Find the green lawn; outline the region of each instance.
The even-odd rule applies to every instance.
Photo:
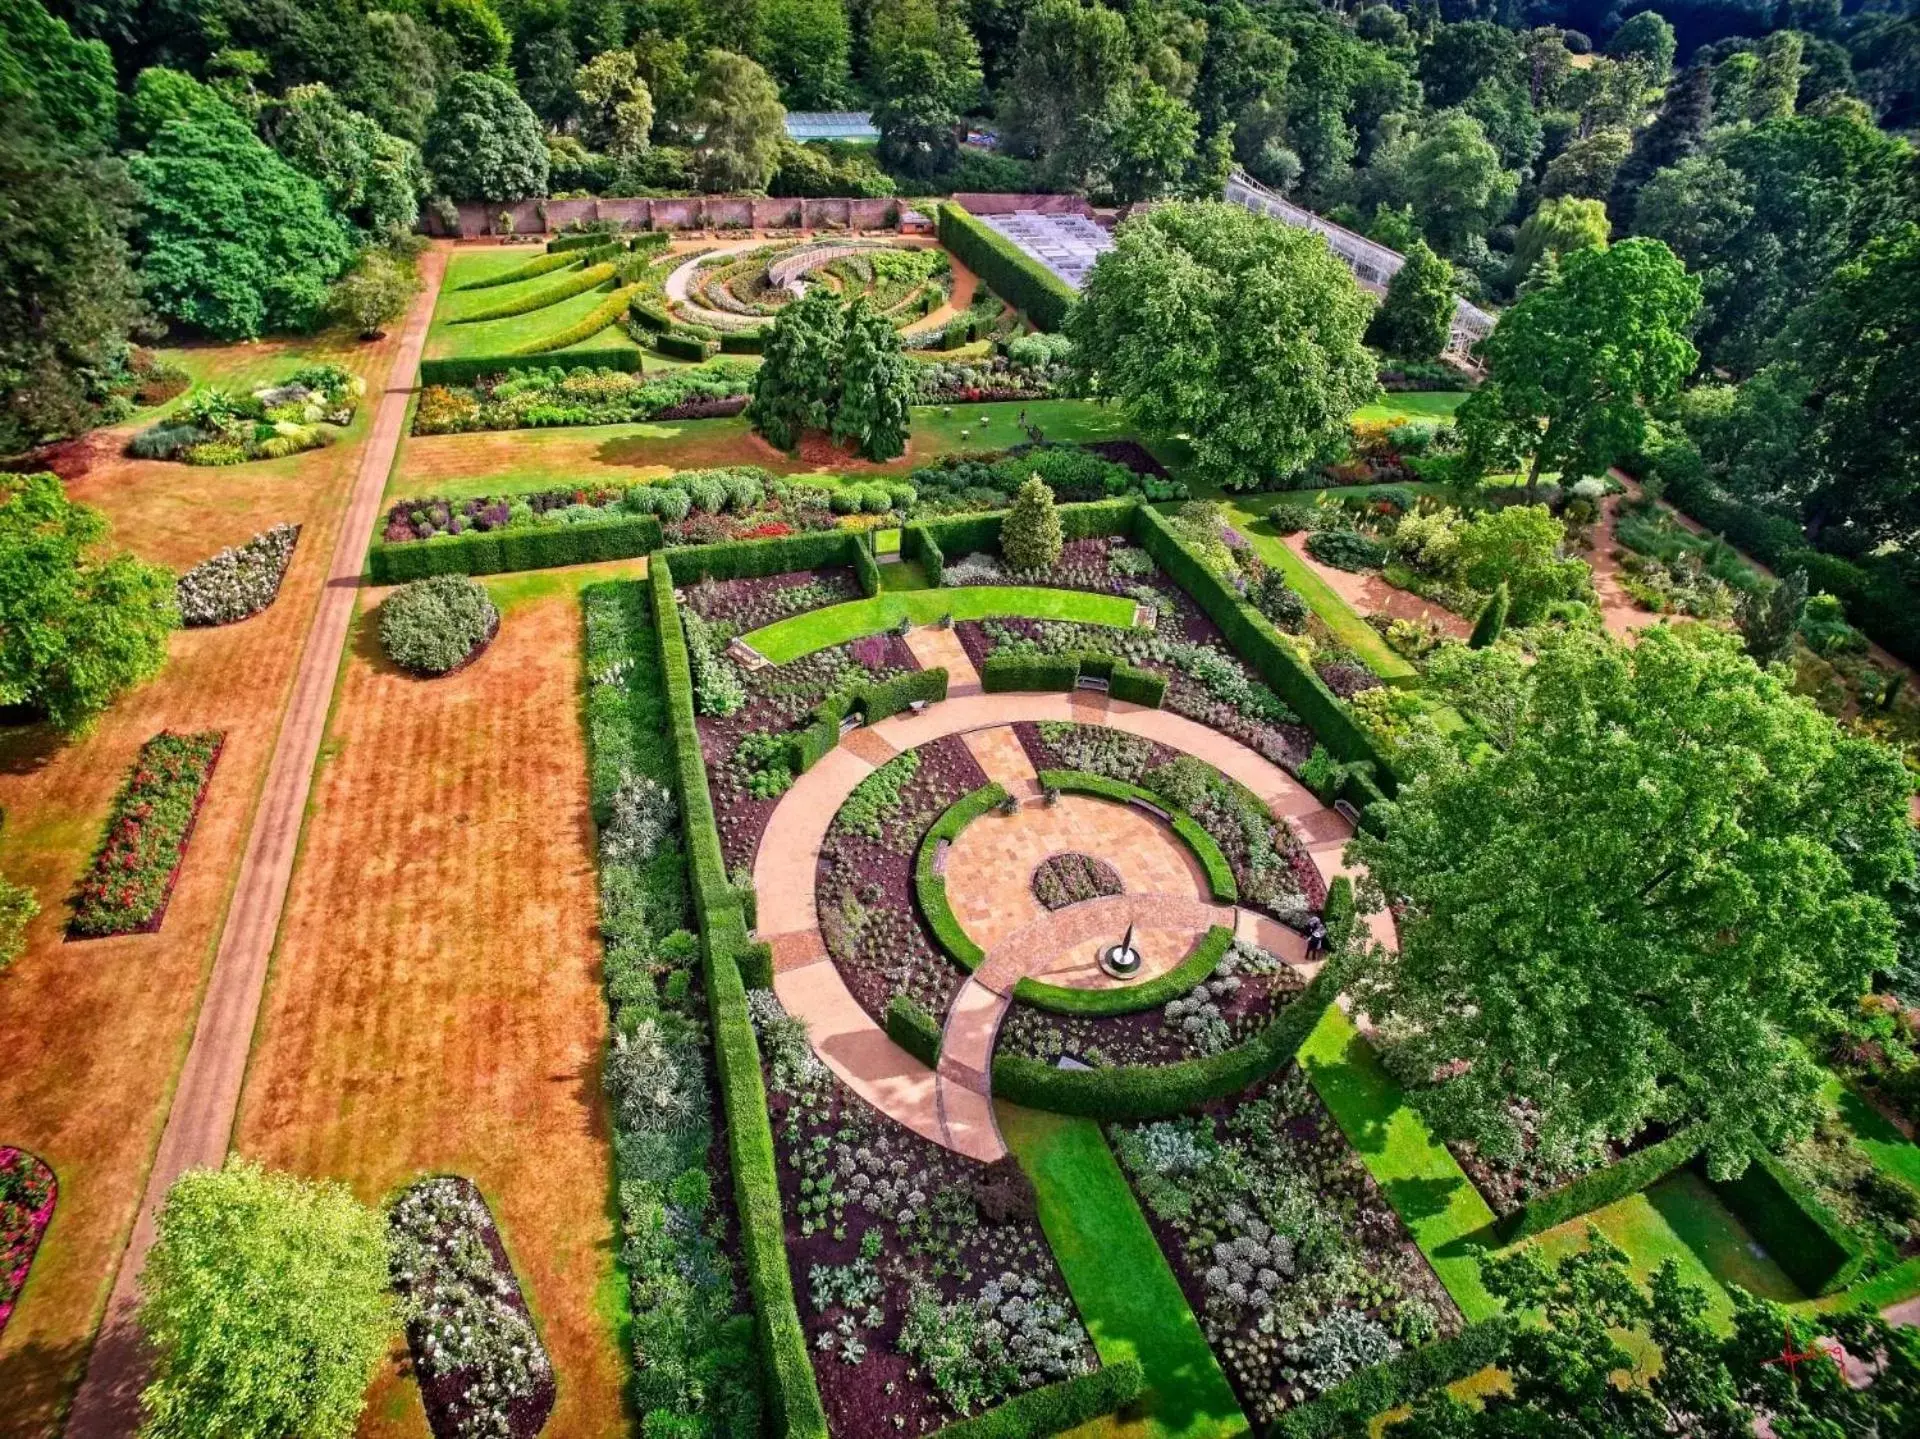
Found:
[[[1381,402],[1361,407],[1351,416],[1356,423],[1399,424],[1412,420],[1451,420],[1469,392],[1463,391],[1396,392],[1386,395]]]
[[[1920,1190],[1920,1147],[1908,1139],[1882,1114],[1837,1076],[1829,1076],[1823,1094],[1853,1134],[1856,1141],[1879,1169]]]
[[[1142,1363],[1150,1389],[1140,1424],[1118,1419],[1080,1431],[1140,1435],[1144,1439],[1208,1439],[1245,1433],[1248,1424],[1097,1123],[999,1104],[996,1110],[1003,1136],[1036,1187],[1041,1223],[1074,1300],[1104,1364],[1131,1357]]]
[[[917,456],[968,450],[1004,449],[1027,441],[1017,419],[1023,411],[1029,423],[1040,426],[1047,441],[1068,443],[1135,438],[1138,431],[1120,408],[1085,400],[1058,399],[969,405],[921,406],[914,409],[913,447]]]
[[[426,352],[433,359],[509,353],[573,325],[608,299],[609,288],[604,286],[521,315],[475,323],[455,323],[463,317],[565,282],[574,272],[562,269],[510,285],[463,292],[441,292]],[[596,347],[612,346],[639,347],[616,325],[590,338]]]
[[[1361,1157],[1465,1317],[1472,1322],[1500,1312],[1502,1306],[1484,1287],[1480,1268],[1485,1232],[1494,1220],[1492,1212],[1447,1149],[1436,1140],[1381,1063],[1376,1052],[1338,1006],[1330,1006],[1297,1055],[1319,1095]]]
[[[958,621],[1004,616],[1073,621],[1123,628],[1132,626],[1135,604],[1130,598],[1034,587],[1002,586],[968,586],[949,589],[887,590],[871,598],[843,603],[784,619],[745,635],[746,642],[775,664],[783,664],[814,651],[891,628],[903,618],[926,625],[949,613]]]

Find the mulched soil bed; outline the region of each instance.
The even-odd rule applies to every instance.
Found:
[[[4,1331],[27,1280],[40,1240],[53,1215],[58,1195],[58,1184],[52,1169],[35,1155],[11,1146],[0,1146],[0,1336]]]
[[[1264,1082],[1172,1122],[1108,1127],[1151,1227],[1240,1402],[1258,1432],[1284,1411],[1347,1376],[1327,1373],[1324,1385],[1307,1382],[1308,1356],[1286,1352],[1290,1344],[1310,1342],[1306,1325],[1324,1325],[1332,1314],[1365,1315],[1409,1348],[1460,1328],[1460,1313],[1358,1156],[1296,1065]],[[1230,1139],[1241,1152],[1238,1164],[1193,1166],[1180,1162]],[[1275,1239],[1284,1239],[1295,1272],[1283,1276],[1273,1268]],[[1143,1174],[1134,1164],[1144,1151],[1161,1155],[1160,1170]],[[1259,1331],[1259,1293],[1271,1300],[1271,1332]],[[1343,1260],[1355,1266],[1344,1285],[1333,1275]],[[1267,1252],[1254,1257],[1246,1242],[1261,1244]],[[1184,1216],[1167,1208],[1168,1194]]]
[[[1031,887],[1036,900],[1051,912],[1085,900],[1122,893],[1125,887],[1113,865],[1097,857],[1076,852],[1065,852],[1050,855],[1037,866],[1031,878]]]
[[[937,1382],[935,1366],[902,1350],[900,1339],[915,1292],[933,1292],[941,1304],[976,1306],[1008,1274],[1031,1289],[1024,1304],[1046,1310],[1026,1322],[1046,1347],[1042,1383],[1092,1368],[1097,1361],[1033,1211],[1032,1190],[1012,1160],[985,1167],[928,1141],[871,1110],[815,1059],[794,1022],[784,1019],[784,1040],[761,1029],[793,1284],[831,1433],[838,1439],[891,1439],[928,1433],[960,1416]],[[991,1348],[959,1350],[956,1361],[938,1367],[947,1382],[1007,1381],[978,1394],[973,1413],[1031,1386],[1001,1367],[1009,1356]],[[993,1314],[1014,1337],[1023,1329],[1017,1306]]]
[[[857,832],[846,823],[852,797],[829,829],[816,873],[816,896],[825,946],[858,1003],[883,1025],[886,1007],[896,993],[907,993],[941,1021],[966,976],[938,947],[919,912],[913,889],[913,861],[926,830],[954,801],[987,783],[987,778],[961,737],[946,736],[910,752],[918,757],[918,769],[901,790],[899,807],[881,818],[879,838]]]
[[[74,913],[68,925],[69,940],[159,931],[224,744],[224,732],[213,731],[184,735],[165,730],[143,745],[128,781],[116,797],[102,842],[74,897]],[[165,875],[155,883],[154,870],[164,863]]]
[[[1170,472],[1145,446],[1134,440],[1110,440],[1108,441],[1082,442],[1079,447],[1109,462],[1122,465],[1138,474],[1164,479],[1170,478]]]
[[[736,634],[744,634],[792,615],[860,598],[860,589],[851,567],[830,567],[815,571],[805,571],[745,579],[699,581],[680,590],[691,608],[705,620],[732,625]]]
[[[421,1307],[405,1325],[429,1424],[438,1439],[496,1431],[492,1426],[500,1415],[511,1439],[532,1439],[544,1425],[556,1401],[556,1379],[485,1199],[470,1179],[442,1175],[413,1185],[393,1209],[395,1287],[405,1301]],[[409,1270],[404,1234],[422,1241],[417,1257],[432,1264]],[[503,1403],[478,1392],[489,1384],[501,1386],[510,1397]],[[449,1359],[449,1351],[473,1356],[465,1362]],[[426,1202],[431,1195],[439,1199],[430,1209]]]

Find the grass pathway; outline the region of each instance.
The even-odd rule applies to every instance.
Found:
[[[1034,587],[1010,586],[966,586],[923,590],[885,590],[871,598],[847,602],[783,619],[747,634],[744,641],[774,664],[783,664],[820,649],[884,631],[906,619],[917,625],[931,624],[947,614],[960,621],[1006,616],[1072,621],[1130,629],[1137,605],[1131,598]]]
[[[1104,1364],[1131,1357],[1142,1363],[1151,1390],[1140,1413],[1115,1416],[1082,1427],[1076,1434],[1151,1439],[1207,1439],[1246,1433],[1248,1424],[1097,1123],[1000,1104],[996,1109],[1003,1136],[1037,1189],[1041,1223],[1077,1306]]]
[[[1337,1005],[1330,1006],[1299,1052],[1299,1061],[1330,1111],[1409,1230],[1466,1319],[1472,1322],[1498,1313],[1502,1306],[1484,1287],[1480,1266],[1485,1240],[1481,1237],[1495,1219],[1490,1209],[1450,1153],[1429,1130],[1348,1016]]]

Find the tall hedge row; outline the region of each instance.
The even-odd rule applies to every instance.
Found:
[[[924,558],[924,546],[931,544],[938,551],[942,563],[974,553],[998,553],[1004,512],[988,512],[922,521],[906,529],[920,531],[912,540],[916,553],[908,554],[909,537],[903,530],[902,557]],[[1132,534],[1135,524],[1133,516],[1140,502],[1131,498],[1062,504],[1057,507],[1064,541]]]
[[[1061,1069],[1024,1056],[1002,1055],[993,1062],[992,1087],[995,1096],[1034,1108],[1110,1122],[1166,1118],[1239,1091],[1288,1063],[1346,981],[1348,964],[1336,956],[1315,977],[1298,997],[1258,1034],[1219,1054],[1163,1066],[1119,1066],[1081,1070]]]
[[[1072,286],[956,202],[942,205],[938,228],[940,242],[1006,301],[1025,313],[1038,329],[1060,331],[1077,296]]]
[[[911,671],[886,680],[858,685],[831,695],[814,709],[806,725],[791,737],[788,748],[789,767],[796,773],[805,773],[839,743],[842,721],[849,715],[859,714],[868,725],[905,711],[915,702],[936,702],[946,698],[949,674],[943,666],[925,670]]]
[[[946,555],[924,523],[912,523],[902,526],[900,554],[903,561],[916,561],[921,564],[932,587],[944,587]]]
[[[1144,1372],[1138,1360],[1126,1358],[1082,1376],[1029,1390],[979,1415],[951,1424],[937,1431],[932,1439],[1045,1439],[1126,1407],[1146,1391]]]
[[[421,360],[419,367],[420,385],[467,385],[487,377],[530,368],[571,370],[580,369],[609,369],[634,373],[642,368],[642,352],[631,346],[608,346],[543,355],[536,359],[520,354],[487,355]]]
[[[1069,691],[1076,687],[1080,674],[1080,657],[1076,654],[1021,654],[990,655],[980,667],[982,690],[988,693]]]
[[[1143,802],[1165,814],[1174,833],[1190,848],[1206,873],[1213,898],[1222,903],[1236,903],[1239,899],[1236,881],[1230,865],[1216,840],[1197,820],[1156,793],[1138,785],[1097,774],[1075,770],[1051,769],[1040,772],[1041,785],[1066,792],[1088,794],[1120,803]]]
[[[858,534],[837,529],[756,540],[736,540],[716,544],[676,547],[665,552],[678,584],[685,585],[706,579],[724,580],[754,578],[837,565],[859,567],[855,551],[862,547]]]
[[[882,582],[878,564],[864,537],[857,537],[851,551],[857,583],[864,597],[873,597],[879,593]]]
[[[475,531],[423,540],[373,543],[369,550],[369,572],[375,584],[392,584],[443,574],[484,575],[631,558],[648,554],[660,547],[664,535],[658,518],[650,515],[623,515],[606,520],[519,529]]]
[[[1663,1140],[1533,1198],[1499,1221],[1498,1232],[1503,1243],[1534,1235],[1639,1192],[1692,1160],[1704,1146],[1708,1135],[1702,1126],[1689,1126]]]
[[[784,1439],[828,1439],[827,1423],[797,1310],[786,1251],[774,1146],[758,1049],[747,1005],[739,958],[750,946],[739,894],[728,881],[699,743],[689,660],[669,562],[661,555],[651,567],[649,581],[669,705],[676,780],[691,867],[695,906],[701,927],[719,1087],[725,1109],[746,1280],[752,1300],[772,1432]]]
[[[1313,731],[1334,756],[1346,763],[1369,762],[1381,791],[1390,797],[1395,788],[1391,772],[1369,737],[1324,682],[1285,645],[1271,623],[1209,570],[1185,547],[1163,517],[1149,506],[1136,506],[1135,538],[1218,626],[1230,644]]]
[[[1457,1335],[1399,1353],[1392,1358],[1362,1370],[1313,1400],[1285,1411],[1267,1431],[1267,1439],[1339,1439],[1368,1432],[1369,1421],[1434,1389],[1476,1373],[1503,1357],[1513,1326],[1511,1320],[1501,1315],[1468,1326]]]
[[[1734,1180],[1713,1182],[1716,1192],[1793,1281],[1810,1296],[1837,1293],[1892,1256],[1889,1248],[1851,1229],[1773,1155],[1757,1151],[1743,1174]]]
[[[556,253],[595,248],[606,243],[610,230],[589,230],[556,235],[547,241],[546,248],[549,253]]]

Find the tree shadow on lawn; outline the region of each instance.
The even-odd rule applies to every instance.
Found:
[[[4,1412],[0,1414],[0,1428],[11,1434],[54,1434],[60,1430],[60,1420],[69,1407],[88,1360],[90,1345],[85,1339],[51,1344],[34,1338],[0,1356],[0,1396],[4,1396]],[[137,1381],[144,1376],[144,1368],[137,1365],[128,1370],[129,1382],[115,1387],[108,1400],[111,1411],[137,1422],[139,1411]]]

